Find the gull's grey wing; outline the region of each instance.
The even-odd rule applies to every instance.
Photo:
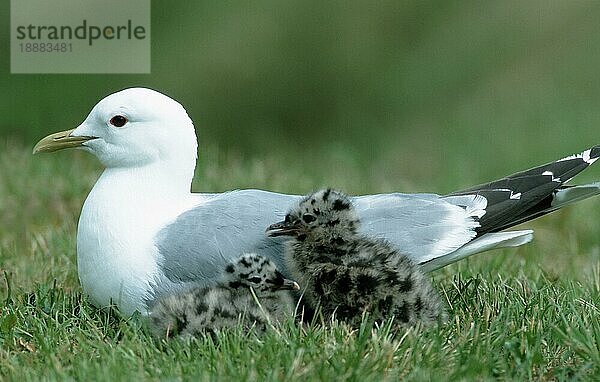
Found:
[[[441,197],[435,194],[400,194],[396,193],[355,197],[354,202],[361,220],[363,233],[388,240],[402,252],[418,263],[423,263],[437,257],[453,252],[471,240],[476,236],[475,228],[479,227],[478,219],[484,215],[487,203],[484,197],[471,195],[465,195],[458,197]]]
[[[241,190],[216,195],[200,205],[183,213],[173,222],[161,230],[156,237],[155,242],[159,252],[159,266],[166,277],[173,283],[192,283],[202,284],[217,278],[228,263],[245,252],[257,252],[272,258],[279,267],[283,267],[282,248],[283,238],[275,239],[265,236],[266,227],[284,216],[287,208],[299,197],[255,190]]]
[[[218,277],[227,263],[244,252],[258,252],[273,259],[285,274],[286,270],[282,255],[284,238],[269,238],[264,233],[269,225],[282,220],[289,208],[298,201],[299,197],[256,190],[240,190],[217,195],[200,205],[183,213],[172,223],[159,232],[155,241],[160,254],[159,263],[163,274],[173,283],[195,283],[202,284]],[[481,210],[485,205],[485,198],[462,196],[445,199],[433,194],[386,194],[356,197],[354,201],[362,224],[362,231],[369,235],[386,239],[403,252],[419,263],[455,250],[475,237],[475,229],[478,225],[474,217],[482,214]]]

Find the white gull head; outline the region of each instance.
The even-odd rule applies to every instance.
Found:
[[[190,189],[197,157],[197,141],[192,121],[179,103],[156,91],[144,88],[129,88],[107,96],[98,103],[83,122],[75,129],[50,135],[37,144],[33,152],[48,152],[70,147],[81,148],[95,155],[106,168],[85,201],[78,224],[77,247],[78,273],[83,288],[93,304],[99,306],[115,304],[127,315],[137,310],[146,313],[145,298],[150,297],[151,283],[158,277],[157,252],[153,239],[158,230],[182,212],[202,200],[197,196],[192,196]]]
[[[184,165],[186,171],[193,172],[197,153],[197,141],[193,125],[184,108],[176,101],[154,90],[143,88],[130,88],[110,95],[98,102],[81,125],[71,132],[72,137],[84,136],[96,138],[83,143],[82,147],[96,156],[106,168],[142,167],[160,163],[164,165],[171,164],[178,164],[171,169],[179,173]],[[185,180],[189,183],[193,174],[187,172]]]

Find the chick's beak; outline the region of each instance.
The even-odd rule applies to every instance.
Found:
[[[279,289],[286,290],[299,290],[300,288],[299,284],[296,282],[292,280],[286,279],[285,278],[282,287]]]
[[[274,290],[298,290],[301,288],[300,287],[295,281],[285,278],[282,273],[277,270],[276,269],[275,277],[274,281],[273,279]]]
[[[295,223],[291,222],[282,221],[271,225],[267,228],[266,232],[268,236],[272,237],[281,236],[296,236],[299,231],[299,225]]]
[[[48,152],[52,152],[68,148],[72,148],[81,147],[86,142],[92,139],[96,139],[96,137],[86,136],[73,136],[71,135],[75,129],[71,129],[69,130],[63,131],[51,134],[41,139],[33,148],[33,154]]]

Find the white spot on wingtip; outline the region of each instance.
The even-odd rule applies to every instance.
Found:
[[[599,157],[593,158],[591,158],[591,149],[589,149],[579,154],[568,156],[557,161],[558,162],[560,162],[573,159],[581,159],[589,165],[590,165],[595,162],[598,158]]]
[[[559,182],[561,182],[561,179],[559,177],[555,178],[554,175],[555,174],[551,171],[545,171],[541,174],[544,176],[550,176],[552,177],[552,181]]]
[[[583,159],[586,163],[590,164],[594,162],[592,160],[591,157],[591,149],[590,149],[583,152]],[[594,160],[595,162],[595,159],[597,159],[596,157]]]
[[[506,188],[499,188],[494,190],[495,191],[510,192],[509,200],[510,199],[515,200],[519,200],[521,197],[522,193],[518,192],[519,193],[515,193],[514,190],[513,190]]]

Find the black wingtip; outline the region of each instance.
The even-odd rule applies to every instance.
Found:
[[[494,232],[508,228],[520,223],[545,214],[554,210],[552,205],[555,192],[564,184],[595,162],[600,162],[600,144],[579,153],[568,156],[553,162],[511,175],[502,179],[450,194],[452,195],[478,194],[484,196],[488,201],[486,213],[480,220],[480,227],[478,233]]]

